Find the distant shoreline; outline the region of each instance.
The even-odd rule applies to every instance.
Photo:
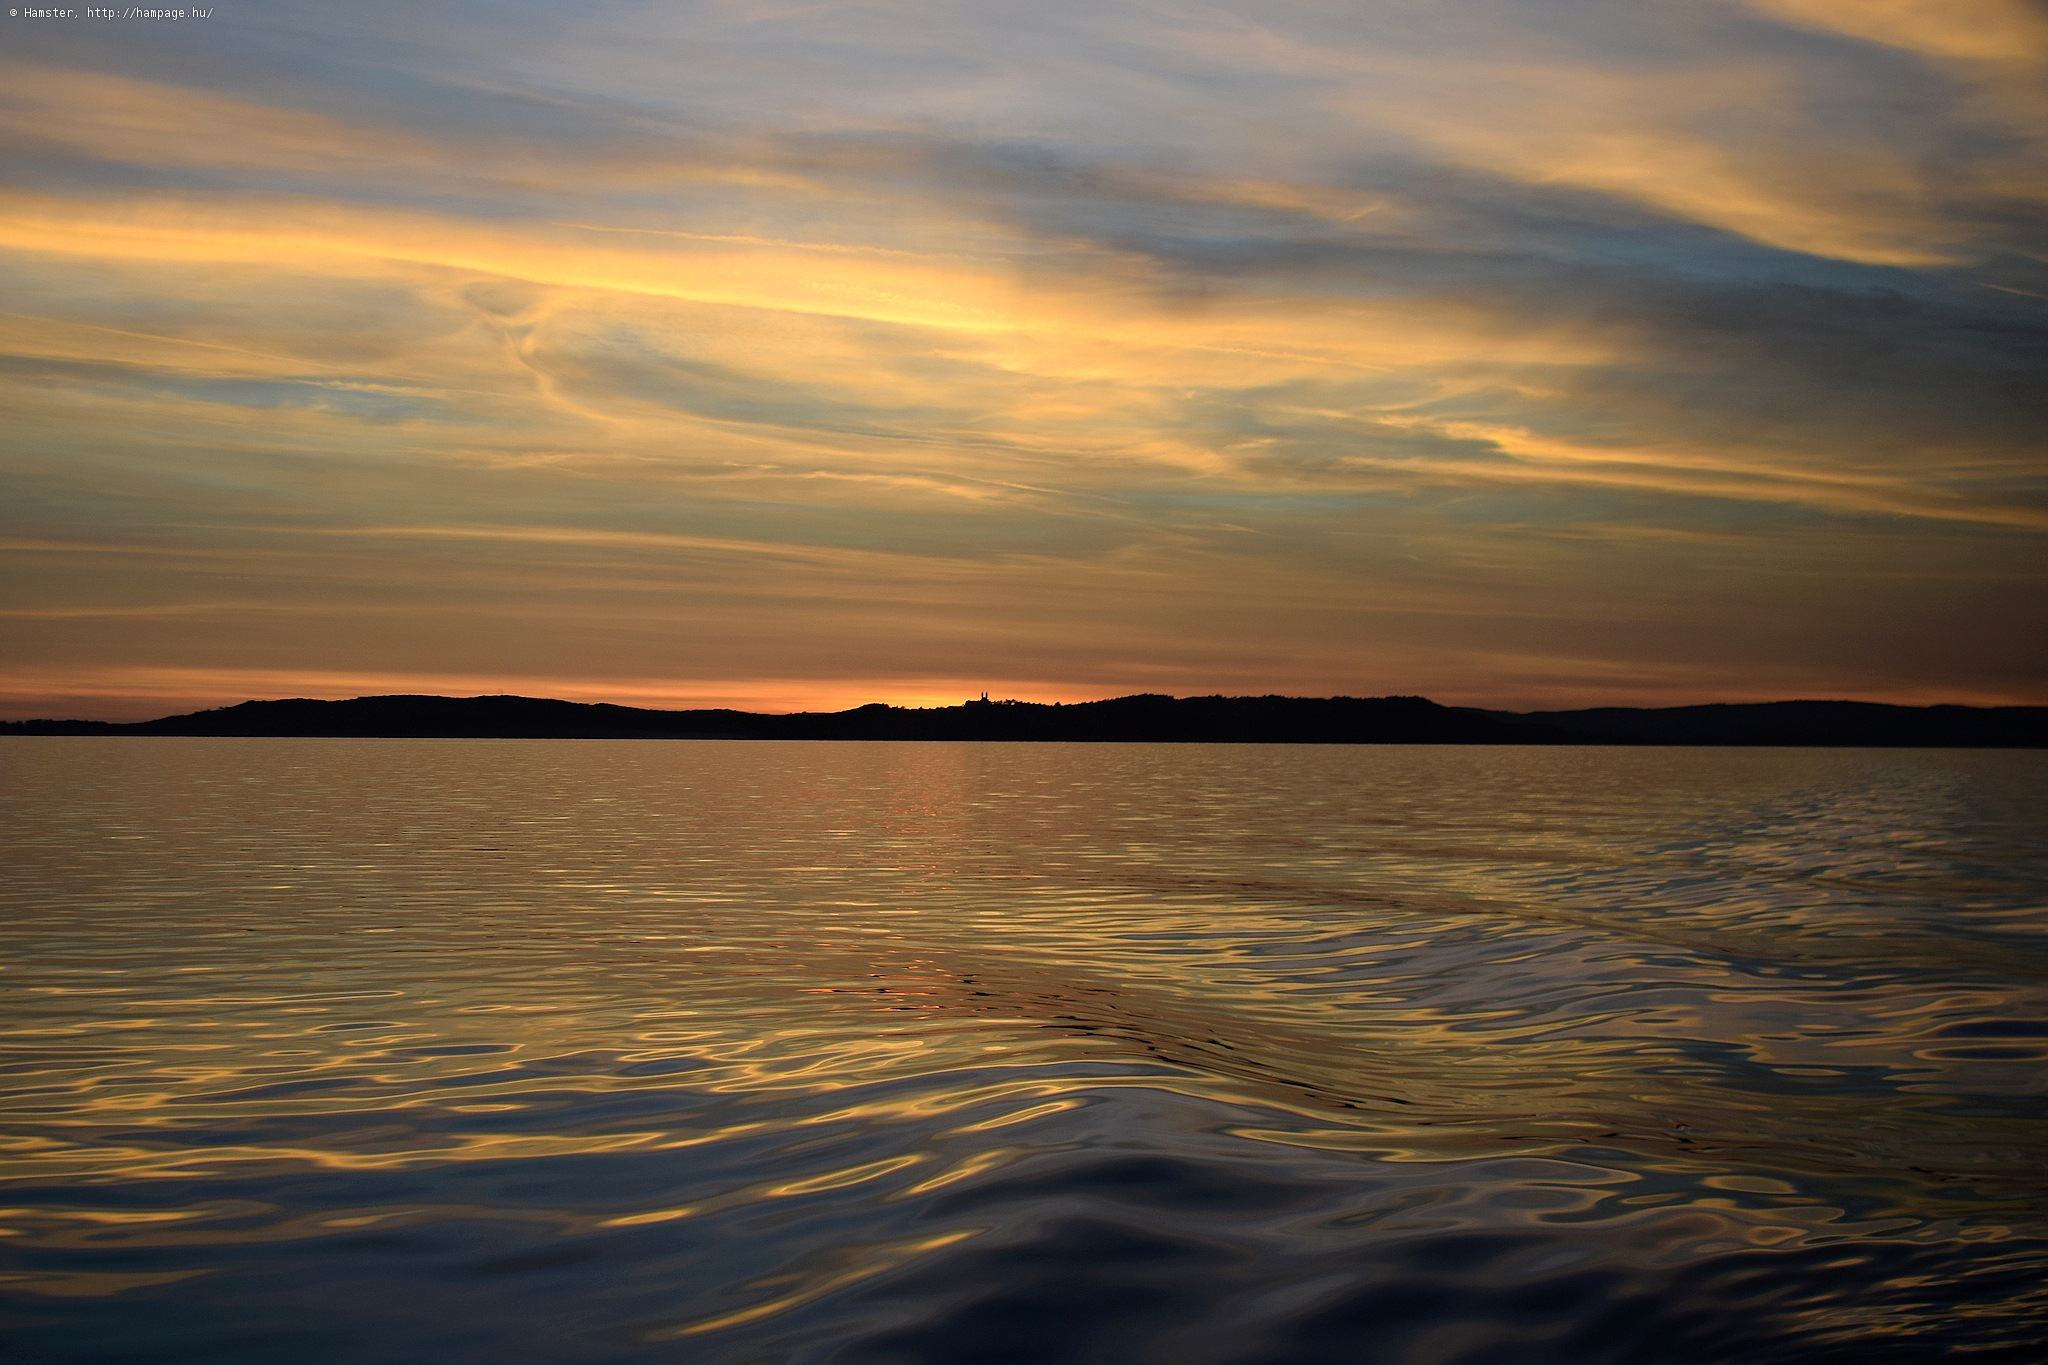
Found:
[[[1142,694],[1082,703],[970,702],[958,706],[914,709],[873,704],[839,712],[771,714],[722,709],[670,711],[524,697],[373,696],[339,701],[300,699],[258,701],[141,722],[46,720],[0,722],[0,735],[88,735],[262,737],[839,740],[1078,742],[2048,748],[2048,707],[1901,706],[1878,703],[1808,700],[1650,708],[1615,707],[1516,713],[1444,706],[1423,698],[1176,697]]]

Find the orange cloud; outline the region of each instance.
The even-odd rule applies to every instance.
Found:
[[[2048,63],[2048,18],[2022,0],[1745,0],[1752,8],[1791,23],[1913,51],[1939,59],[1997,63]]]

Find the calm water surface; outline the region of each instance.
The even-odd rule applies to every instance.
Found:
[[[15,1360],[76,1362],[682,1362],[1613,1365],[2048,1359],[2048,753],[1972,752],[29,738],[4,741],[6,1066],[0,1077],[0,1311]]]

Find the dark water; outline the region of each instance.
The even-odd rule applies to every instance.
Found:
[[[82,739],[0,741],[8,851],[0,1307],[14,1360],[85,1362],[706,1362],[1522,1365],[2048,1360],[2048,753]]]

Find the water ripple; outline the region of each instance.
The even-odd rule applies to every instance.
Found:
[[[8,1018],[0,1032],[0,1327],[26,1359],[89,1362],[698,1362],[1537,1365],[2042,1359],[2048,1352],[2048,757],[2031,753],[50,739],[6,744]]]

